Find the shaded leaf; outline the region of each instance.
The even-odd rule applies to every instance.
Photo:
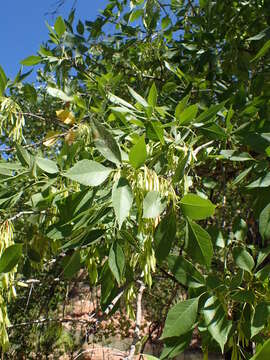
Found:
[[[108,262],[110,269],[114,276],[118,284],[119,285],[120,285],[123,274],[125,263],[125,258],[124,253],[121,246],[116,242],[111,246],[109,254]]]
[[[181,284],[190,287],[199,287],[205,284],[205,281],[203,277],[200,273],[194,266],[192,263],[187,260],[182,256],[169,255],[168,260],[168,266],[171,272],[174,276],[179,282]]]
[[[227,320],[227,315],[224,310],[222,305],[218,299],[214,296],[211,296],[206,302],[204,306],[203,313],[207,327],[207,328],[210,333],[220,346],[223,354],[224,350],[224,347],[228,340],[229,334],[231,330],[232,326],[231,321]]]
[[[270,315],[270,305],[269,303],[261,302],[255,308],[255,310],[251,319],[251,338],[252,338],[261,332],[264,328]]]
[[[94,119],[91,121],[93,122],[94,132],[94,139],[95,145],[102,155],[107,159],[118,165],[122,161],[121,157],[121,153],[118,145],[116,141],[109,130],[108,130],[98,121]]]
[[[172,210],[167,213],[165,217],[163,217],[155,230],[154,236],[155,252],[156,257],[158,262],[162,262],[165,258],[166,259],[171,249],[176,233],[176,219],[175,214]]]
[[[213,247],[212,243],[211,238],[207,231],[205,230],[199,225],[192,221],[193,220],[188,219],[188,237],[186,247],[186,249],[191,258],[197,261],[201,264],[210,267],[213,254]]]
[[[211,106],[211,107],[203,112],[197,117],[196,122],[197,123],[204,123],[210,120],[223,108],[227,101],[227,100],[219,104]]]
[[[19,144],[15,144],[16,149],[16,153],[19,160],[24,167],[29,167],[31,163],[31,156],[27,150],[20,145]]]
[[[265,343],[260,347],[259,346],[258,352],[256,349],[256,354],[249,360],[265,360],[270,358],[270,339],[266,340],[268,341],[263,342]]]
[[[167,316],[163,333],[161,339],[164,339],[172,337],[178,337],[189,332],[192,328],[197,319],[198,303],[199,298],[193,298],[188,300],[182,301],[172,307],[169,311]]]
[[[260,214],[259,221],[259,230],[263,240],[265,241],[266,240],[270,239],[270,204],[268,204],[262,211]]]
[[[264,56],[268,51],[270,47],[270,40],[268,40],[263,46],[252,60],[253,61],[257,60]]]
[[[233,250],[233,254],[234,260],[238,266],[242,269],[251,273],[253,268],[255,264],[253,259],[251,255],[250,255],[248,251],[241,247],[234,247]]]
[[[189,345],[191,341],[192,337],[192,331],[189,332],[179,337],[174,337],[165,339],[164,342],[164,347],[160,357],[161,360],[170,358],[174,358],[185,350]]]
[[[63,271],[63,275],[66,279],[70,279],[78,272],[81,267],[81,263],[80,250],[77,250],[69,257],[67,263],[65,263]]]
[[[6,248],[2,254],[0,260],[0,273],[6,273],[12,270],[18,263],[22,255],[22,245],[20,244],[15,244]]]

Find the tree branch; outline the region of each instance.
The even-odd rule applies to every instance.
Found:
[[[136,320],[136,324],[134,332],[134,336],[133,340],[128,357],[125,358],[125,360],[132,360],[135,354],[136,346],[139,342],[141,338],[140,335],[141,322],[142,312],[142,296],[145,289],[145,285],[141,280],[140,282],[140,286],[137,299],[137,303]]]

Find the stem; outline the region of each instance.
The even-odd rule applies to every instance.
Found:
[[[125,360],[132,360],[135,354],[136,346],[140,341],[141,338],[140,333],[141,322],[142,310],[142,296],[145,289],[145,285],[141,280],[140,282],[140,286],[137,299],[137,303],[136,320],[136,327],[135,327],[133,340],[128,357],[125,358]]]

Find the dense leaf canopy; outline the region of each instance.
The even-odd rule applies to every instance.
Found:
[[[91,285],[101,285],[101,305],[104,312],[117,296],[126,300],[121,303],[132,317],[138,281],[151,288],[157,273],[161,270],[185,288],[188,299],[178,302],[169,310],[162,337],[164,348],[161,358],[172,358],[188,347],[194,328],[198,332],[205,352],[219,345],[220,351],[230,353],[231,359],[248,359],[252,352],[251,342],[261,345],[269,335],[270,293],[269,273],[270,185],[269,161],[270,151],[270,61],[270,6],[267,0],[232,1],[132,0],[111,0],[96,21],[74,24],[74,10],[66,21],[58,17],[53,26],[48,25],[49,41],[41,46],[37,54],[22,60],[23,69],[13,80],[6,77],[4,70],[0,68],[0,124],[1,128],[0,195],[0,249],[1,293],[0,340],[3,352],[8,349],[8,303],[34,270],[45,268],[53,258],[62,266],[60,276],[67,280],[73,278],[82,267],[88,270]],[[28,83],[25,68],[36,66],[37,74],[35,83]],[[262,352],[269,352],[269,341]]]

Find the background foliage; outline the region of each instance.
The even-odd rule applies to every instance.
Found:
[[[38,53],[21,61],[24,67],[38,65],[36,82],[30,85],[26,80],[28,73],[20,72],[15,79],[8,79],[0,67],[0,115],[2,154],[0,165],[1,306],[0,339],[3,353],[9,349],[8,309],[21,286],[27,286],[27,279],[40,276],[55,264],[54,274],[65,282],[74,277],[82,267],[88,271],[90,285],[101,285],[101,309],[106,314],[118,306],[125,307],[129,316],[134,316],[134,301],[141,281],[151,290],[156,276],[161,273],[180,285],[187,295],[185,300],[175,297],[166,319],[162,335],[164,346],[160,359],[172,358],[189,346],[193,331],[197,331],[206,359],[208,350],[220,351],[232,359],[251,359],[254,343],[257,350],[269,336],[270,293],[269,288],[270,219],[269,186],[270,129],[269,124],[269,3],[263,0],[237,1],[209,1],[110,0],[103,12],[94,22],[74,23],[74,10],[66,21],[59,16],[52,27],[48,23],[49,41],[41,46]],[[269,354],[269,341],[260,351]],[[264,359],[259,351],[255,358]]]

